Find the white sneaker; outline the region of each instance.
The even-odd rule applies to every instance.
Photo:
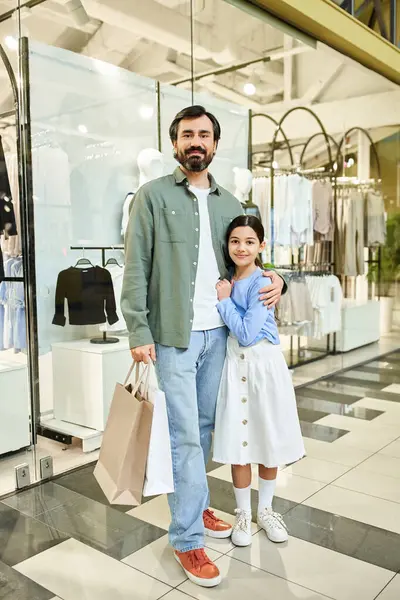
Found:
[[[251,511],[246,511],[242,509],[236,509],[235,512],[236,516],[236,520],[233,529],[231,537],[233,543],[237,546],[242,546],[242,547],[251,545],[252,541],[251,528],[251,524],[252,516]]]
[[[271,507],[270,509],[264,509],[262,512],[258,513],[258,525],[265,530],[268,538],[272,541],[276,543],[281,543],[287,541],[289,536],[287,527],[283,519],[282,515],[273,511]]]

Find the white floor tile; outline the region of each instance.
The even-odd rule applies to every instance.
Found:
[[[163,495],[155,498],[127,512],[127,514],[147,522],[160,528],[168,530],[170,523],[170,513],[167,496]]]
[[[124,559],[122,562],[140,571],[173,587],[177,587],[187,579],[185,574],[173,556],[173,550],[168,542],[168,536],[164,536]],[[223,554],[210,549],[206,551],[210,559],[214,561]]]
[[[243,598],[247,600],[326,600],[326,597],[266,572],[227,556],[223,556],[217,563],[224,581],[217,587],[212,589],[201,588],[188,581],[178,588],[198,600],[243,600]],[[178,598],[174,600],[184,600]]]
[[[395,457],[396,458],[400,458],[400,440],[397,440],[388,445],[380,450],[379,454],[381,454],[385,456]]]
[[[388,585],[377,598],[377,600],[399,600],[400,596],[400,575],[397,575]]]
[[[373,454],[373,451],[364,450],[342,443],[338,447],[334,441],[334,443],[330,443],[309,438],[304,439],[307,456],[350,467],[355,466]]]
[[[346,517],[390,531],[400,534],[400,505],[397,503],[338,487],[334,485],[329,485],[304,503],[309,506]]]
[[[306,458],[285,469],[285,473],[289,473],[325,483],[330,483],[348,471],[350,467],[314,458],[308,455]]]
[[[254,536],[252,547],[233,550],[230,555],[285,579],[308,588],[337,600],[373,600],[393,576],[392,572],[302,540],[295,538],[290,538],[287,544],[281,545],[270,543],[263,531]]]
[[[339,447],[343,445],[347,446],[351,446],[374,453],[379,451],[399,437],[399,431],[398,426],[394,427],[384,426],[386,427],[372,427],[365,431],[351,431],[331,444],[335,447]]]
[[[191,597],[177,589],[175,589],[170,592],[163,597],[162,600],[187,600]]]
[[[400,394],[400,384],[392,384],[381,390],[383,391],[392,393],[396,394]]]
[[[357,470],[365,471],[371,473],[375,473],[384,475],[400,479],[400,458],[394,458],[380,453],[372,456],[358,466]]]
[[[400,479],[378,473],[373,473],[357,468],[347,473],[335,481],[334,485],[340,487],[387,500],[400,503]]]
[[[371,425],[369,421],[358,419],[349,416],[334,414],[330,414],[316,421],[316,424],[342,429],[344,429],[350,432],[364,432],[369,430]]]
[[[156,600],[169,591],[170,587],[158,581],[75,540],[71,539],[15,566],[15,569],[65,600],[132,600],[133,595],[136,600]]]

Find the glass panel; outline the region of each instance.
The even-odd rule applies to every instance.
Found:
[[[16,485],[15,466],[26,465],[21,482],[27,483],[30,477],[34,481],[36,463],[32,445],[31,430],[32,419],[29,389],[27,350],[25,293],[24,276],[25,262],[23,252],[25,245],[22,227],[23,223],[23,201],[18,178],[18,136],[15,107],[17,98],[18,64],[17,43],[18,35],[18,14],[11,20],[10,2],[6,8],[2,2],[0,20],[6,19],[2,25],[0,42],[1,46],[0,67],[1,84],[0,89],[0,496],[15,489]]]

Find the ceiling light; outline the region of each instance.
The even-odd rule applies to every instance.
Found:
[[[88,133],[88,129],[87,128],[84,124],[80,124],[78,127],[78,131],[83,134],[87,134]]]
[[[255,94],[256,92],[256,87],[253,82],[248,82],[244,84],[243,89],[244,93],[249,96],[251,96]]]
[[[6,46],[11,50],[17,50],[18,46],[18,42],[16,38],[12,36],[6,36],[4,41],[5,41]]]
[[[154,113],[154,109],[152,106],[148,105],[144,105],[139,108],[139,113],[140,117],[144,120],[149,120],[153,117]]]

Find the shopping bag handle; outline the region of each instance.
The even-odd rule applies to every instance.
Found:
[[[150,376],[150,368],[153,367],[154,369],[154,365],[151,359],[149,357],[149,364],[146,364],[144,368],[140,374],[140,363],[133,361],[126,378],[124,384],[125,388],[132,374],[133,370],[136,364],[136,380],[131,393],[134,396],[137,392],[140,386],[144,382],[144,389],[143,394],[144,398],[147,398],[149,386]]]

